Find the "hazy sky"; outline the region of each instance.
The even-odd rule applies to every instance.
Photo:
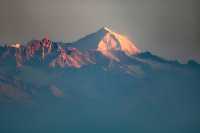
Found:
[[[17,41],[22,42],[35,38],[41,38],[47,34],[52,40],[60,40],[68,42],[74,41],[88,34],[96,31],[104,26],[108,26],[115,31],[120,32],[128,36],[132,40],[134,40],[139,48],[143,50],[148,50],[168,59],[178,59],[182,61],[185,61],[192,58],[200,62],[200,26],[199,28],[200,20],[200,4],[199,0],[0,0],[0,42],[9,42],[9,43]]]

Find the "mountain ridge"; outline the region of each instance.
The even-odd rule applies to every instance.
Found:
[[[25,45],[16,44],[0,46],[0,133],[44,133],[42,132],[52,133],[56,132],[63,133],[69,132],[72,133],[82,132],[95,133],[104,132],[145,133],[149,132],[156,133],[164,132],[177,133],[199,132],[200,114],[200,92],[199,88],[200,84],[200,64],[191,59],[187,64],[183,64],[175,60],[167,60],[148,51],[144,52],[139,50],[134,43],[123,43],[127,41],[119,41],[116,36],[120,38],[121,34],[109,30],[104,28],[77,41],[71,43],[55,42],[46,37],[40,40],[31,40]]]
[[[55,42],[50,40],[47,36],[41,40],[33,40],[29,41],[26,45],[22,45],[18,43],[8,45],[0,46],[0,55],[3,59],[5,55],[9,53],[16,57],[16,65],[19,67],[23,64],[19,63],[23,60],[33,57],[34,53],[36,52],[40,59],[40,60],[44,60],[45,56],[50,55],[51,51],[53,55],[57,54],[58,58],[62,58],[57,60],[64,60],[64,62],[68,59],[68,66],[73,66],[78,68],[81,67],[81,59],[80,55],[87,55],[87,59],[83,59],[88,61],[89,62],[82,61],[86,63],[82,63],[84,64],[91,63],[95,61],[89,61],[89,54],[92,51],[100,52],[103,55],[108,58],[119,62],[121,60],[116,56],[115,56],[113,51],[116,51],[123,52],[128,56],[140,55],[137,57],[141,57],[145,55],[148,56],[153,57],[160,61],[166,61],[165,59],[151,54],[149,51],[143,52],[136,47],[134,43],[133,43],[124,36],[119,34],[119,33],[114,32],[108,28],[107,27],[103,27],[96,32],[88,35],[74,42],[70,43]],[[67,58],[68,53],[76,53],[75,59],[72,58]],[[188,64],[194,64],[199,65],[196,61],[192,60],[188,60]],[[122,40],[126,39],[128,43],[121,41],[114,36],[124,37],[123,38]],[[49,66],[55,66],[56,62],[56,61]],[[180,62],[176,61],[172,61],[175,63],[180,64]],[[71,65],[69,62],[74,62],[74,65]],[[57,63],[61,66],[63,66],[63,63]]]

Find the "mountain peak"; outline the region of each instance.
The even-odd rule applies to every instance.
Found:
[[[96,32],[88,35],[85,37],[75,42],[73,46],[83,51],[87,51],[89,49],[95,50],[101,53],[105,56],[110,59],[118,60],[114,54],[117,52],[121,52],[127,55],[128,56],[136,55],[136,54],[140,53],[140,49],[136,47],[135,43],[126,37],[126,36],[114,31],[107,27],[102,27],[101,29]]]
[[[100,31],[104,31],[104,33],[117,34],[121,34],[117,32],[116,32],[110,28],[109,28],[105,26],[106,27],[101,28]]]
[[[104,30],[108,32],[112,33],[113,31],[107,27],[103,27],[103,31]]]
[[[108,57],[112,58],[116,60],[116,59],[112,54],[111,52],[114,51],[119,51],[123,52],[127,55],[129,56],[134,55],[139,53],[140,51],[132,41],[131,41],[125,36],[121,34],[117,33],[106,27],[101,28],[106,32],[105,33],[103,37],[98,44],[98,46],[97,50],[101,52],[104,55]]]

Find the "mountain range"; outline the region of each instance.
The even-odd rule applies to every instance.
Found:
[[[19,43],[1,46],[0,47],[0,133],[32,133],[45,132],[49,133],[62,132],[129,132],[145,133],[149,132],[160,133],[196,133],[200,132],[200,82],[200,64],[193,60],[189,60],[185,65],[176,60],[167,60],[148,51],[142,51],[137,47],[135,43],[122,34],[113,31],[106,27],[104,27],[99,30],[77,41],[71,43],[57,42],[52,41],[47,37],[40,40],[32,40],[23,45]]]

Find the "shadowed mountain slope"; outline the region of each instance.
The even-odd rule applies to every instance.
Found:
[[[0,133],[36,133],[45,132],[49,133],[80,132],[103,132],[146,133],[150,132],[159,133],[198,133],[200,130],[199,126],[200,120],[200,92],[199,88],[200,70],[200,65],[191,59],[187,64],[182,64],[177,61],[170,61],[155,55],[149,52],[141,52],[136,45],[123,35],[112,31],[107,28],[103,28],[98,31],[70,44],[59,42],[54,42],[47,38],[40,40],[32,40],[25,45],[15,44],[0,47]]]

